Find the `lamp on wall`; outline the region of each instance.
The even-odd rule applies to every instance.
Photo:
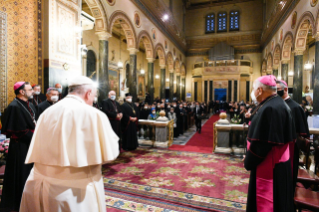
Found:
[[[120,43],[119,56],[118,68],[123,68],[123,63],[121,61],[121,42],[122,44],[121,38],[121,34],[120,36],[120,40],[119,38]]]
[[[288,76],[293,76],[294,74],[294,72],[293,71],[289,71],[288,74]]]
[[[158,79],[160,78],[158,74],[156,74],[155,78]]]
[[[144,62],[143,55],[142,56],[142,66],[140,72],[140,74],[145,74],[144,66]]]
[[[168,79],[167,77],[166,82],[169,82],[169,78]]]

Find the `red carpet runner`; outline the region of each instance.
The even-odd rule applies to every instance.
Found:
[[[215,113],[202,127],[201,134],[197,133],[188,141],[186,145],[173,145],[168,149],[172,150],[185,151],[203,153],[212,153],[213,151],[213,125],[218,119],[219,121],[219,115]]]

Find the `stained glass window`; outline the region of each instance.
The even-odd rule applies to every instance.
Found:
[[[237,11],[234,11],[230,12],[230,26],[229,30],[234,31],[239,30],[239,12]]]
[[[211,33],[215,32],[215,15],[213,14],[209,14],[211,15],[207,15],[206,18],[206,33]]]
[[[225,12],[221,12],[223,13],[219,13],[218,16],[218,32],[222,32],[227,31],[227,13]]]

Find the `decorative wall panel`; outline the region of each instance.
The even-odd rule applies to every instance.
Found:
[[[0,106],[1,112],[3,112],[7,105],[7,50],[7,17],[6,13],[0,11]]]
[[[42,10],[41,7],[41,0],[18,0],[14,1],[0,1],[0,11],[7,13],[7,103],[10,103],[15,97],[13,89],[14,83],[18,81],[28,81],[33,84],[41,84],[42,80],[41,76],[42,72],[42,67],[38,64],[42,64],[42,59],[39,53],[43,50],[37,46],[41,42],[41,38],[38,37],[42,30],[39,26],[41,27],[41,18],[40,20]]]

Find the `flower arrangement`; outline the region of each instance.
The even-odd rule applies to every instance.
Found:
[[[238,117],[240,117],[238,113],[238,115],[235,114],[233,118],[231,119],[231,123],[236,124],[240,124],[241,123],[241,119]]]
[[[313,111],[313,107],[308,105],[307,104],[306,108],[308,112],[312,112]]]
[[[8,153],[9,146],[10,140],[8,139],[6,139],[0,142],[0,160],[5,161],[7,157]]]

